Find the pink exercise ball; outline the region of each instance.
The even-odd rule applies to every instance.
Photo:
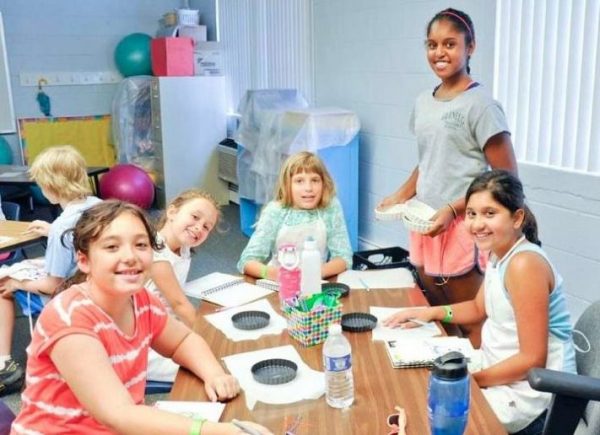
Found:
[[[149,208],[153,203],[155,190],[152,180],[144,170],[134,165],[128,164],[119,164],[114,166],[105,174],[100,178],[99,185],[99,190],[101,198],[106,199],[114,198],[129,202],[139,206],[145,209]]]

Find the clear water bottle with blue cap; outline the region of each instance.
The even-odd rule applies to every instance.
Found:
[[[462,435],[466,428],[470,403],[470,384],[466,358],[462,353],[453,351],[435,359],[430,377],[428,401],[429,421],[432,435]]]

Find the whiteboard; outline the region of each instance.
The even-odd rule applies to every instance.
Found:
[[[2,17],[2,13],[0,11],[0,133],[12,133],[16,132],[16,126],[10,82],[10,76],[9,72],[4,34],[4,29]]]

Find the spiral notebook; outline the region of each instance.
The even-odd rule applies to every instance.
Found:
[[[459,351],[469,360],[475,352],[469,340],[465,338],[453,337],[429,337],[431,338],[396,340],[389,340],[385,341],[385,346],[392,365],[395,368],[430,367],[435,359],[451,351]]]
[[[212,303],[226,307],[231,307],[245,304],[252,301],[259,299],[273,293],[274,291],[245,282],[243,277],[217,272],[215,272],[190,282],[186,283],[184,290],[187,295],[192,297],[199,298]]]

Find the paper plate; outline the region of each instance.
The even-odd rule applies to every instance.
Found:
[[[254,330],[259,329],[265,327],[269,324],[270,319],[270,315],[268,313],[261,311],[242,311],[233,315],[231,318],[233,324],[237,329],[246,330]]]
[[[402,216],[405,208],[405,204],[395,204],[383,210],[375,209],[375,219],[385,221],[392,220],[399,220]]]
[[[322,293],[334,293],[336,292],[340,294],[340,297],[344,297],[349,295],[350,290],[349,286],[343,283],[324,283],[321,285],[321,289]]]
[[[405,203],[406,207],[402,216],[402,221],[406,228],[412,231],[420,233],[426,233],[432,228],[433,223],[430,219],[435,215],[436,210],[424,203],[414,198]]]
[[[429,231],[433,225],[433,221],[423,221],[419,220],[415,221],[411,220],[408,216],[404,215],[402,218],[403,223],[407,229],[414,232],[421,233],[425,233]]]
[[[284,359],[268,359],[256,363],[251,367],[251,371],[255,380],[260,383],[271,385],[283,384],[292,381],[296,376],[298,367],[297,364],[292,361]]]
[[[429,221],[436,214],[436,210],[428,205],[414,198],[405,203],[403,215],[407,217],[412,221]]]
[[[362,312],[355,312],[349,313],[343,315],[341,319],[341,326],[344,331],[353,332],[365,332],[373,329],[376,327],[378,319],[374,316],[368,313]]]

